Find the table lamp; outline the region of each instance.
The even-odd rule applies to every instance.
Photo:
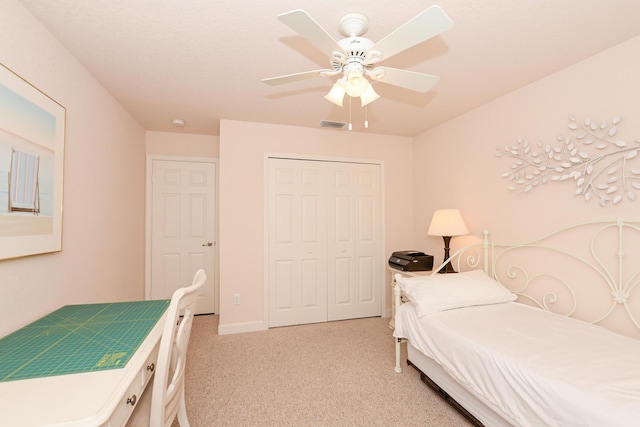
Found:
[[[446,265],[438,273],[456,273],[449,259],[450,255],[450,241],[452,236],[456,236],[468,234],[468,229],[458,209],[441,209],[435,211],[432,218],[428,231],[428,235],[438,236],[442,236],[444,241],[444,261],[447,261]]]

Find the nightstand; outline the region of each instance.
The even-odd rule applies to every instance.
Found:
[[[433,273],[432,270],[414,271],[404,271],[395,269],[389,266],[388,269],[391,273],[390,289],[391,291],[391,309],[392,307],[391,319],[389,323],[389,327],[394,330],[395,326],[395,303],[394,292],[395,280],[394,278],[395,274],[399,274],[405,277],[429,276]]]

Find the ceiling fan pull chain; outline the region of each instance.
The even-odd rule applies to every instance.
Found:
[[[368,128],[368,108],[366,104],[365,107],[365,120],[364,127],[367,128]]]

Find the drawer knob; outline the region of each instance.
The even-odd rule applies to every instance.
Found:
[[[151,364],[147,366],[147,371],[154,372],[155,366],[156,365],[152,362]]]
[[[137,400],[137,398],[135,394],[132,397],[128,398],[127,399],[126,403],[129,404],[131,404],[131,406],[134,406]]]

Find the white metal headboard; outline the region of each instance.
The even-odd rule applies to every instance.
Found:
[[[581,319],[629,335],[640,337],[640,292],[635,291],[640,287],[640,220],[613,219],[582,222],[559,229],[532,241],[515,244],[498,244],[490,241],[488,231],[484,232],[483,242],[460,248],[451,258],[458,271],[479,268],[481,261],[485,272],[517,294],[520,302],[531,304],[546,310]]]

